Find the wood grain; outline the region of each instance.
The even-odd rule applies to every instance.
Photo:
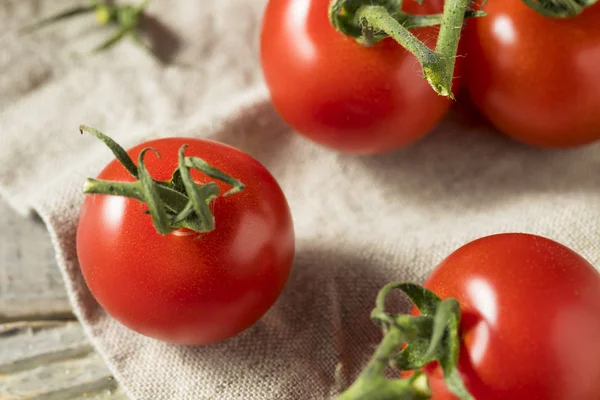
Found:
[[[78,322],[68,320],[73,318],[50,241],[43,224],[39,221],[18,216],[0,198],[0,400],[127,400],[126,396],[118,386],[102,359],[94,350]]]
[[[108,369],[99,355],[94,352],[79,323],[60,321],[56,322],[46,321],[33,322],[27,321],[0,325],[0,400],[97,398],[102,399],[125,399],[124,395],[118,388]]]
[[[4,201],[0,200],[0,323],[8,321],[73,318],[64,287],[47,231],[41,221],[20,216],[8,207]]]

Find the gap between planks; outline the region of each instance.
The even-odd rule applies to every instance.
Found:
[[[96,400],[126,400],[124,393],[120,390],[100,356],[96,353],[86,337],[81,326],[77,322],[59,321],[24,321],[12,323],[0,324],[0,400],[77,400],[81,399]]]

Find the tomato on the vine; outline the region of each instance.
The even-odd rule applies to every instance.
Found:
[[[83,276],[93,296],[108,313],[128,327],[142,334],[170,342],[193,345],[210,343],[228,338],[250,327],[273,305],[286,283],[294,255],[294,235],[291,215],[286,198],[273,176],[257,161],[250,156],[230,146],[213,141],[187,138],[165,138],[139,144],[127,152],[135,161],[143,148],[152,147],[160,152],[160,159],[150,152],[144,157],[146,168],[154,180],[167,181],[178,167],[178,150],[186,143],[185,155],[203,158],[208,164],[242,181],[246,188],[234,195],[217,197],[209,204],[216,224],[213,230],[202,233],[183,228],[164,235],[158,233],[144,203],[135,199],[101,194],[91,194],[86,197],[81,212],[77,234],[77,251]],[[136,181],[118,161],[114,160],[103,169],[97,179],[123,182]],[[192,179],[198,184],[216,182],[221,192],[226,192],[230,187],[190,168]]]
[[[598,271],[583,258],[568,248],[552,240],[534,235],[513,233],[488,236],[469,243],[449,255],[433,272],[423,285],[442,298],[456,298],[460,304],[462,312],[461,329],[462,341],[458,368],[467,387],[475,399],[496,400],[551,400],[598,399],[600,394],[600,277]],[[433,393],[433,400],[456,400],[444,384],[441,372],[437,365],[431,364],[426,367]]]
[[[407,145],[427,134],[446,114],[453,101],[435,94],[424,77],[417,59],[392,39],[388,38],[372,46],[365,46],[337,31],[328,20],[329,0],[271,0],[266,7],[261,34],[261,60],[264,76],[275,108],[287,123],[298,132],[317,143],[339,151],[361,154],[381,153]],[[429,14],[442,12],[443,0],[427,0],[421,5],[414,1],[403,2],[403,10],[415,14]],[[438,27],[417,29],[412,31],[432,48],[435,44]]]
[[[469,20],[465,30],[467,53],[464,79],[472,101],[491,122],[502,132],[524,143],[545,148],[566,148],[587,144],[600,138],[600,88],[598,77],[598,66],[600,62],[600,3],[590,6],[577,16],[569,18],[553,18],[542,16],[519,0],[489,0],[485,5],[486,17]]]

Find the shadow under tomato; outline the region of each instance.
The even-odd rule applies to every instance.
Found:
[[[485,130],[490,134],[495,134],[500,135],[500,132],[495,131],[492,124],[485,118],[472,102],[466,90],[464,84],[456,96],[456,100],[450,110],[448,118],[469,128],[477,128]]]
[[[600,186],[600,143],[578,148],[560,150],[540,149],[522,144],[503,135],[477,116],[465,119],[465,111],[452,110],[448,117],[426,137],[410,146],[391,153],[370,157],[343,156],[350,162],[357,162],[364,166],[364,170],[370,172],[378,187],[385,188],[386,196],[393,198],[400,197],[411,206],[428,207],[434,204],[438,207],[451,209],[452,213],[499,206],[512,199],[544,193],[555,193],[566,194],[584,191],[597,191]]]
[[[212,345],[195,347],[175,347],[181,362],[187,365],[216,365],[211,370],[214,377],[219,376],[224,388],[241,380],[239,373],[246,370],[252,371],[252,376],[243,376],[247,386],[272,384],[273,376],[282,375],[282,386],[273,392],[280,398],[329,398],[337,389],[349,385],[364,366],[382,337],[379,328],[372,323],[370,316],[378,290],[389,281],[406,279],[405,272],[392,262],[388,266],[376,265],[365,256],[369,252],[347,246],[330,248],[316,240],[299,241],[295,261],[289,281],[280,298],[269,312],[251,328],[232,338]],[[404,298],[394,296],[388,304],[389,309],[399,312],[409,312],[411,307]],[[219,364],[220,360],[227,360],[228,371],[222,370]],[[294,376],[290,383],[290,375]]]
[[[237,148],[255,158],[275,175],[278,169],[288,169],[289,167],[286,162],[286,155],[290,153],[293,139],[295,135],[278,114],[271,103],[265,100],[252,105],[239,112],[237,117],[231,119],[219,130],[211,134],[210,139],[219,141]]]

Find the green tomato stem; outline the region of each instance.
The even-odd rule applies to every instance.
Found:
[[[430,49],[407,29],[392,17],[388,11],[383,6],[362,6],[356,14],[356,17],[366,29],[383,31],[412,53],[419,61],[422,65],[424,70],[435,68],[434,66],[442,62],[438,54]]]
[[[220,195],[220,188],[214,181],[203,184],[197,184],[191,176],[190,169],[194,169],[202,172],[209,177],[223,182],[233,187],[224,196],[234,194],[244,190],[245,186],[239,181],[223,172],[197,157],[186,157],[184,153],[187,145],[181,147],[178,154],[178,165],[169,181],[159,181],[152,179],[145,166],[144,156],[149,150],[160,156],[154,148],[147,148],[141,151],[136,165],[125,150],[112,139],[95,129],[82,125],[79,131],[90,133],[102,141],[113,153],[118,161],[125,167],[135,180],[135,182],[110,181],[87,178],[84,187],[84,194],[100,194],[127,197],[145,203],[148,207],[148,211],[158,233],[165,235],[179,229],[184,228],[200,233],[209,232],[215,229],[215,221],[210,205],[212,201]]]
[[[95,14],[96,22],[102,26],[111,25],[116,27],[116,31],[107,39],[102,43],[95,47],[93,51],[97,52],[105,50],[120,42],[125,36],[133,36],[136,43],[149,50],[140,38],[138,33],[141,20],[144,12],[152,0],[144,0],[137,5],[127,5],[113,4],[113,2],[104,0],[91,0],[89,6],[79,6],[69,9],[25,27],[21,29],[21,33],[30,33],[48,25],[60,22],[82,14],[91,13]]]
[[[484,16],[486,12],[467,10],[471,0],[445,0],[443,14],[431,15],[414,15],[406,13],[401,10],[402,0],[336,0],[332,0],[329,9],[329,19],[333,26],[342,33],[355,38],[360,44],[371,45],[387,37],[392,38],[415,56],[422,66],[423,76],[437,93],[445,97],[454,98],[452,91],[452,82],[455,64],[456,54],[461,33],[461,28],[466,18]],[[440,30],[435,49],[431,49],[410,32],[411,29],[430,26],[440,25]]]
[[[399,328],[393,328],[388,331],[364,370],[357,379],[349,388],[336,398],[336,400],[411,400],[426,399],[430,398],[431,393],[427,379],[425,375],[418,373],[408,379],[389,379],[384,376],[384,372],[390,360],[391,355],[406,341],[405,334]]]
[[[20,33],[26,34],[27,33],[31,33],[37,30],[60,21],[76,16],[88,13],[95,12],[95,6],[79,6],[64,11],[26,26],[20,29]]]
[[[442,24],[443,14],[419,15],[415,15],[407,14],[403,12],[400,12],[394,15],[395,19],[404,27],[410,30],[419,28],[437,26]],[[465,19],[470,18],[485,16],[484,11],[467,10],[464,14]]]
[[[588,7],[597,3],[597,0],[522,0],[526,5],[534,10],[542,16],[554,18],[569,18],[577,16]]]
[[[120,182],[101,180],[90,178],[86,178],[83,190],[84,194],[103,194],[131,198],[139,201],[143,201],[143,195],[141,194],[138,182]]]
[[[375,5],[366,5],[359,8],[355,15],[366,30],[383,31],[415,56],[422,66],[424,77],[438,94],[454,99],[452,92],[452,81],[455,64],[456,55],[462,27],[470,0],[449,0],[445,2],[443,14],[441,16],[441,24],[435,50],[432,50],[416,37],[383,6]],[[420,19],[429,23],[437,22],[440,16],[428,17]]]
[[[448,90],[449,97],[452,97],[451,88],[459,42],[465,18],[465,12],[471,0],[445,0],[444,7],[440,29],[436,44],[436,52],[440,57],[441,63],[436,67],[440,70],[432,70],[432,80],[428,79],[432,86],[437,82],[440,90],[437,92],[445,96],[444,91]],[[439,81],[434,80],[437,78]]]
[[[419,369],[436,360],[442,368],[446,384],[449,390],[462,400],[474,400],[466,388],[457,369],[460,346],[459,330],[460,318],[460,307],[456,299],[440,299],[436,294],[421,286],[410,282],[391,282],[381,289],[376,299],[376,305],[371,314],[372,320],[383,329],[384,336],[371,359],[353,384],[342,393],[336,400],[388,400],[430,399],[431,393],[427,378]],[[393,315],[385,311],[386,298],[393,290],[400,290],[406,294],[420,311],[421,315]],[[390,379],[385,376],[385,370],[389,365],[401,371],[414,371],[410,378],[402,379]]]

